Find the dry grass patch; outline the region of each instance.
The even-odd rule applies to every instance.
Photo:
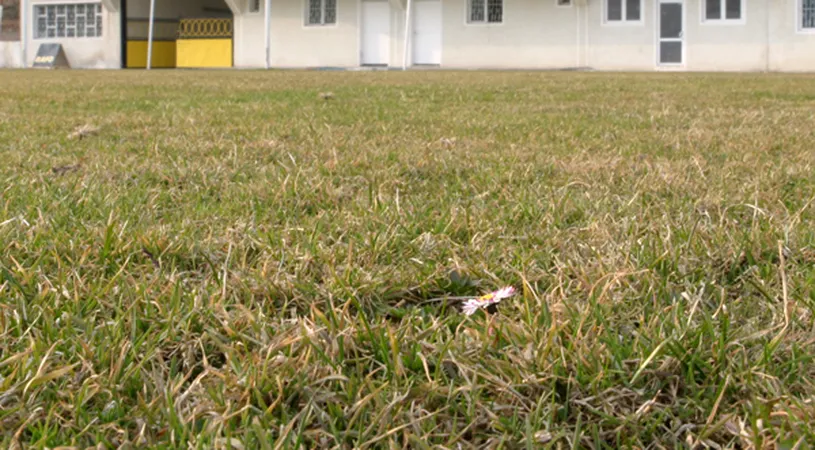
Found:
[[[3,447],[268,448],[680,448],[808,448],[815,445],[815,288],[815,158],[811,106],[815,88],[810,76],[752,75],[531,73],[73,72],[0,72],[0,316],[0,443]],[[464,317],[447,297],[473,296],[510,284],[521,294],[502,302],[496,314]]]

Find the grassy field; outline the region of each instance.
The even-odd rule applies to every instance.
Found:
[[[494,448],[645,447],[814,448],[815,435],[815,77],[770,75],[419,72],[405,73],[235,72],[10,72],[0,72],[0,448],[73,446],[79,448]],[[492,313],[461,314],[459,296],[476,296],[508,284],[520,291]]]

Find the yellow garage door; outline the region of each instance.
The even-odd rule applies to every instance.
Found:
[[[218,68],[233,67],[233,19],[218,19],[208,18],[206,19],[182,19],[179,23],[179,28],[176,52],[176,66],[180,68]]]

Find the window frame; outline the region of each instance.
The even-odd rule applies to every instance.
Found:
[[[303,27],[309,29],[313,28],[336,27],[339,21],[338,22],[339,1],[335,0],[334,22],[330,23],[325,22],[326,0],[304,0],[303,5]],[[320,23],[309,23],[310,1],[320,1],[320,9],[321,19]]]
[[[262,11],[263,7],[263,3],[262,0],[248,0],[247,9],[247,13],[250,14],[258,14]],[[253,9],[253,2],[254,2],[257,1],[257,9]]]
[[[469,26],[502,26],[505,22],[505,0],[499,0],[501,3],[501,21],[489,21],[488,4],[489,0],[466,0],[465,17],[465,24]],[[482,21],[471,21],[472,5],[474,1],[483,2],[485,19]]]
[[[815,34],[815,26],[811,27],[804,27],[803,24],[804,15],[803,14],[804,0],[797,0],[794,2],[795,12],[794,16],[795,18],[795,29],[798,34]]]
[[[104,4],[100,1],[89,0],[79,1],[66,0],[60,3],[54,3],[40,2],[32,3],[30,7],[31,19],[31,34],[32,40],[39,41],[72,39],[95,40],[104,39],[108,26],[106,22]],[[38,24],[39,17],[38,8],[46,8],[45,13],[47,17],[49,7],[56,9],[60,6],[75,8],[80,5],[87,7],[92,6],[96,8],[95,14],[98,20],[94,28],[95,31],[94,36],[87,36],[87,25],[85,28],[85,36],[76,36],[76,21],[74,25],[75,36],[67,36],[68,27],[66,18],[66,36],[59,36],[57,31],[53,37],[47,35],[48,28],[46,24],[46,36],[38,36],[39,29]]]
[[[720,13],[721,15],[719,19],[707,19],[706,15],[707,13],[707,2],[710,0],[703,0],[699,2],[700,8],[700,23],[703,25],[744,25],[746,22],[747,4],[747,0],[740,0],[740,18],[736,19],[730,19],[726,18],[726,10],[727,0],[720,0]],[[800,2],[802,0],[796,0],[796,2]]]
[[[639,0],[639,10],[640,12],[638,20],[630,20],[626,19],[627,5],[627,0],[620,0],[622,5],[621,12],[621,20],[608,20],[608,11],[609,9],[608,4],[609,0],[602,0],[602,10],[601,25],[604,26],[615,27],[638,26],[644,26],[645,20],[644,21],[645,13],[645,0]]]

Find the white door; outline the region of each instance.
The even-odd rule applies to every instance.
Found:
[[[362,65],[386,65],[389,63],[390,37],[390,10],[389,1],[361,1],[362,9],[361,63]]]
[[[414,3],[413,34],[412,38],[413,54],[413,63],[421,65],[441,65],[442,26],[441,11],[441,0],[419,0]]]
[[[659,11],[658,30],[659,41],[658,48],[658,61],[660,65],[683,65],[683,52],[684,31],[683,26],[683,4],[674,0],[662,0],[658,2]]]

